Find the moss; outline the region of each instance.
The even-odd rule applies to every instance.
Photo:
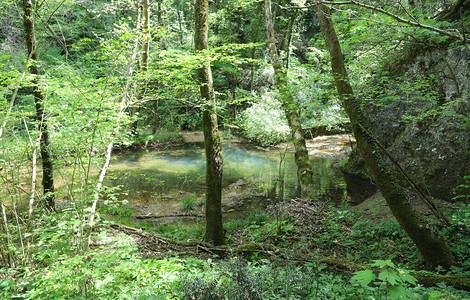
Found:
[[[340,169],[344,172],[350,174],[366,179],[373,180],[372,176],[367,168],[364,160],[357,149],[356,149],[351,152],[351,153],[346,159],[342,161],[340,165]]]

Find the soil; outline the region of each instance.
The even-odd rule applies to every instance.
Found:
[[[350,207],[350,210],[355,211],[363,211],[363,217],[377,223],[394,219],[393,215],[381,193],[378,190],[376,193],[368,198],[360,204]],[[410,192],[408,196],[411,205],[418,214],[435,221],[436,219],[427,205],[416,193]],[[457,209],[456,205],[437,198],[430,198],[431,202],[441,211],[444,212]]]

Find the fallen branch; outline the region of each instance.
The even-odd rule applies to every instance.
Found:
[[[130,235],[134,235],[143,238],[145,242],[153,244],[151,248],[160,247],[164,247],[184,253],[195,253],[201,251],[215,255],[223,256],[237,253],[245,255],[255,253],[260,253],[271,256],[285,256],[286,250],[271,244],[253,243],[244,244],[236,247],[231,247],[227,245],[219,246],[212,246],[208,244],[194,242],[190,243],[186,242],[181,242],[149,233],[143,230],[116,223],[110,223],[112,228]],[[459,289],[470,291],[470,276],[464,276],[442,275],[424,271],[415,271],[411,270],[411,275],[416,278],[419,283],[427,287],[434,286],[441,282]],[[365,264],[361,264],[339,258],[325,257],[320,257],[319,262],[336,268],[346,270],[352,272],[370,269],[375,269],[370,266]],[[316,260],[315,257],[308,261]]]
[[[205,217],[203,215],[185,214],[175,214],[171,215],[164,215],[160,216],[150,215],[140,215],[134,216],[134,218],[139,219],[155,219],[174,218],[201,218]]]

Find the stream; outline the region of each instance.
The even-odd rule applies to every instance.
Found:
[[[107,179],[107,186],[121,186],[121,191],[116,197],[120,200],[127,200],[129,207],[135,211],[137,217],[146,218],[154,217],[164,219],[167,215],[170,222],[173,216],[184,214],[203,215],[205,180],[205,160],[203,143],[187,143],[183,145],[163,150],[142,150],[117,153],[113,157]],[[289,144],[268,150],[237,142],[223,142],[224,163],[222,207],[225,218],[235,218],[262,209],[278,201],[299,197],[299,188],[294,160],[294,153]],[[344,175],[337,166],[351,148],[351,141],[347,135],[314,138],[307,143],[314,174],[314,198],[323,201],[332,201],[336,206],[348,205],[352,202],[358,203],[375,191],[375,187],[367,181]]]

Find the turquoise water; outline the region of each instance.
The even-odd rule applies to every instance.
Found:
[[[120,186],[123,193],[119,198],[128,200],[131,206],[154,205],[159,213],[175,213],[180,205],[182,198],[189,193],[198,199],[204,196],[205,183],[204,179],[205,165],[204,148],[203,144],[186,144],[186,145],[163,150],[136,151],[120,153],[114,156],[109,172],[107,185]],[[234,185],[238,185],[235,193],[243,194],[244,190],[254,191],[253,199],[248,199],[251,209],[261,208],[267,205],[266,198],[279,200],[293,198],[299,195],[299,189],[293,152],[284,150],[262,150],[242,144],[232,143],[223,146],[224,167],[223,176],[224,195],[234,192]],[[338,204],[348,202],[347,186],[342,173],[332,165],[339,161],[329,158],[311,156],[315,180],[314,181],[315,198],[322,200],[331,200]],[[244,210],[243,204],[239,209]]]

